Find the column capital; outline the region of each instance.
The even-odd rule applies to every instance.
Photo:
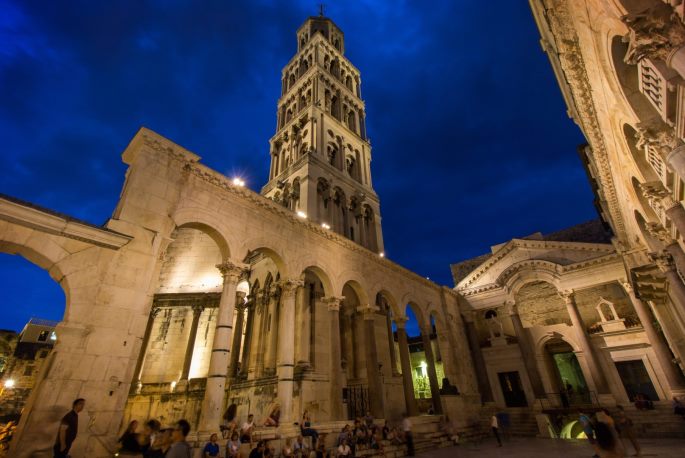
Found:
[[[645,228],[648,234],[652,237],[668,245],[672,243],[673,240],[669,232],[659,223],[651,222],[645,223]]]
[[[217,268],[221,273],[224,279],[224,282],[230,281],[236,283],[246,274],[250,267],[246,264],[233,261],[230,259],[222,263],[216,265]]]
[[[651,58],[660,59],[667,63],[671,54],[685,43],[685,28],[682,22],[671,6],[663,2],[658,2],[653,6],[640,12],[626,15],[620,19],[628,26],[629,32],[623,39],[629,43],[628,50],[624,59],[626,63],[637,64],[642,58]]]
[[[660,251],[662,252],[650,253],[648,254],[649,258],[656,264],[656,266],[663,272],[675,271],[675,266],[674,261],[671,255],[664,251]]]
[[[505,301],[504,300],[503,306],[504,304],[505,309],[510,316],[513,315],[518,315],[518,308],[516,303],[514,299],[510,299]]]
[[[196,304],[192,306],[193,314],[199,316],[204,310],[204,305]]]
[[[565,301],[566,305],[575,305],[575,293],[573,289],[568,289],[566,290],[558,291],[558,294],[560,298]]]
[[[405,316],[402,316],[398,317],[394,317],[393,319],[398,329],[405,329],[407,321],[410,320]]]
[[[374,305],[367,304],[365,305],[359,305],[357,308],[357,312],[358,312],[364,316],[362,317],[366,320],[371,320],[375,318],[375,314],[379,309],[378,307]]]
[[[292,279],[285,279],[278,282],[281,290],[281,296],[286,297],[294,296],[298,288],[304,286],[304,281],[300,280]]]
[[[242,306],[243,307],[246,305],[245,300],[246,296],[247,298],[247,293],[243,291],[237,291],[236,294],[236,307]]]
[[[150,312],[150,317],[153,319],[155,319],[157,315],[161,312],[161,307],[155,306],[153,306]]]
[[[673,128],[664,126],[653,122],[640,122],[635,127],[636,131],[635,135],[636,143],[636,147],[640,150],[652,149],[660,155],[662,159],[667,160],[668,156],[675,149],[682,147],[682,143],[675,133]]]
[[[327,296],[329,297],[324,297],[323,296],[322,301],[327,304],[329,312],[330,311],[339,311],[342,303],[345,298],[344,296]]]

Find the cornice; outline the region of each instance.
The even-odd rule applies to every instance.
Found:
[[[591,146],[603,195],[608,205],[608,209],[612,219],[614,232],[621,239],[625,239],[625,228],[606,147],[595,108],[591,85],[588,77],[579,39],[574,27],[567,0],[544,0],[547,22],[555,38],[555,43],[557,47],[557,55],[561,64],[562,70],[571,89],[573,102],[579,117],[578,121],[589,141]]]
[[[94,245],[117,250],[128,243],[132,237],[108,229],[95,226],[58,213],[47,210],[33,204],[15,199],[8,196],[0,195],[0,219],[33,229],[77,240]]]

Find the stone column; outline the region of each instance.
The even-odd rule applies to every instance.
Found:
[[[546,397],[544,388],[537,365],[537,359],[533,348],[530,342],[529,337],[523,326],[515,301],[512,300],[505,303],[514,327],[525,368],[532,386],[533,392],[536,399],[542,399]]]
[[[429,380],[431,391],[433,408],[436,415],[442,414],[442,406],[439,388],[439,384],[435,367],[435,362],[433,354],[432,343],[430,338],[432,330],[430,326],[421,327],[421,333],[426,361]]]
[[[262,300],[257,306],[257,314],[256,327],[257,331],[255,334],[256,340],[253,341],[253,348],[255,348],[255,366],[254,370],[255,378],[258,378],[264,376],[264,363],[266,355],[265,355],[268,339],[267,333],[266,333],[268,318],[269,305],[273,298],[275,293],[276,287],[273,285],[268,289],[263,289]]]
[[[278,327],[280,307],[279,308],[280,296],[280,291],[277,287],[272,287],[269,293],[269,302],[268,309],[266,309],[262,318],[264,323],[262,337],[264,340],[269,339],[266,343],[267,347],[265,354],[263,366],[267,368],[271,368],[275,369],[277,360],[278,334]]]
[[[193,305],[192,308],[193,316],[190,329],[189,337],[187,342],[183,368],[181,374],[180,381],[184,381],[187,382],[189,378],[189,373],[192,361],[193,352],[197,334],[197,330],[200,316],[204,309],[204,306],[200,305]]]
[[[299,311],[300,321],[298,323],[299,336],[298,355],[296,363],[299,367],[310,368],[310,350],[311,328],[311,305],[310,301],[312,288],[312,285],[305,283],[304,287],[297,292],[296,299],[296,303]]]
[[[652,314],[647,305],[635,295],[635,291],[630,283],[624,282],[622,284],[639,318],[643,328],[665,375],[668,383],[672,391],[676,390],[682,393],[685,388],[682,378],[672,361],[671,354],[666,344],[654,327],[652,319]]]
[[[666,155],[666,161],[670,167],[674,170],[677,175],[681,177],[685,177],[685,145],[681,145],[681,146],[674,148],[671,152]]]
[[[400,361],[402,373],[404,394],[406,407],[406,411],[409,416],[414,416],[418,415],[418,410],[415,398],[410,358],[407,335],[405,327],[408,320],[406,317],[398,317],[394,319],[397,326],[398,339],[398,343],[400,354]]]
[[[247,318],[245,338],[243,344],[242,354],[240,368],[240,376],[247,376],[249,370],[251,355],[251,351],[252,335],[254,331],[255,297],[255,295],[251,294],[248,303],[246,304]]]
[[[231,377],[236,377],[238,374],[238,364],[240,355],[245,311],[247,307],[246,303],[243,301],[236,300],[236,308],[237,314],[235,328],[233,334],[233,339],[229,375]]]
[[[153,325],[156,317],[159,313],[161,309],[153,306],[151,310],[141,344],[140,351],[136,366],[134,373],[136,376],[135,383],[131,385],[131,392],[137,391],[137,385],[141,383],[142,373],[150,337]]]
[[[559,292],[560,297],[565,301],[570,318],[583,353],[584,354],[597,390],[599,394],[610,394],[610,392],[603,369],[596,356],[584,323],[575,302],[574,292],[570,290]]]
[[[223,276],[223,289],[219,305],[206,385],[198,429],[201,432],[212,432],[219,428],[229,362],[233,320],[233,312],[236,300],[236,288],[241,277],[246,270],[246,265],[229,261],[217,265]]]
[[[679,16],[675,12],[672,7],[664,2],[656,2],[654,5],[645,10],[623,16],[622,20],[629,27],[629,47],[624,60],[630,64],[637,64],[641,59],[646,58],[661,60],[678,73],[685,79],[685,27]]]
[[[388,336],[388,340],[390,356],[391,368],[391,376],[398,376],[399,374],[397,367],[397,359],[393,333],[392,328],[390,313],[389,307],[386,313],[386,324]]]
[[[372,415],[376,418],[384,418],[384,413],[383,390],[378,363],[376,342],[375,335],[375,313],[378,307],[370,305],[360,305],[358,311],[363,314],[365,337],[366,367],[368,386],[370,408]]]
[[[277,388],[279,401],[281,409],[281,417],[280,422],[285,425],[290,424],[293,420],[293,405],[292,401],[294,381],[293,377],[294,373],[294,350],[295,344],[294,340],[295,320],[295,297],[297,289],[303,286],[303,281],[289,279],[281,282],[282,313],[278,325],[278,333],[279,337],[277,370],[278,382]]]
[[[342,371],[341,341],[340,336],[340,325],[339,310],[344,297],[327,297],[322,300],[328,305],[330,324],[330,337],[331,341],[330,354],[330,393],[331,405],[330,409],[331,420],[343,420],[342,389],[342,382],[343,378]]]
[[[478,386],[480,393],[482,402],[493,402],[494,400],[483,355],[474,322],[474,311],[466,311],[462,315],[466,330],[466,333],[473,360]]]
[[[681,319],[685,319],[685,285],[676,270],[673,258],[670,253],[664,252],[657,253],[650,253],[649,256],[655,262],[657,266],[665,275],[668,281],[668,290],[669,296],[675,306],[677,312]]]

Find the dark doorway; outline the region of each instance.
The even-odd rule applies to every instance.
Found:
[[[508,372],[498,373],[498,376],[500,384],[505,401],[506,407],[524,407],[528,406],[525,394],[522,388],[521,380],[518,371]]]
[[[647,396],[649,400],[655,401],[659,399],[653,385],[645,366],[642,360],[625,361],[617,362],[615,364],[625,389],[630,400],[633,401],[636,394],[642,394]]]

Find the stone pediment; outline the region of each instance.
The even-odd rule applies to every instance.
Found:
[[[609,244],[585,243],[518,239],[513,239],[508,242],[499,246],[493,254],[456,285],[456,290],[461,291],[501,286],[502,282],[518,271],[525,268],[540,268],[561,273],[604,261],[608,257],[613,258],[617,255],[613,246]]]

